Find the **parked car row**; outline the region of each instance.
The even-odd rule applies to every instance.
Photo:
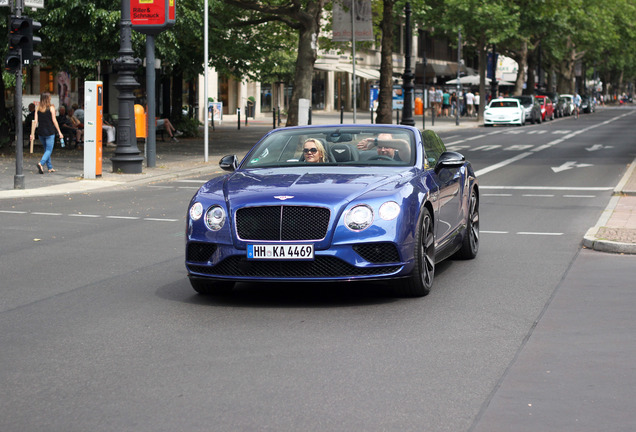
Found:
[[[533,124],[561,117],[573,115],[575,109],[574,96],[569,94],[560,95],[553,92],[536,95],[531,95],[513,96],[509,98],[500,98],[492,100],[486,107],[484,114],[484,126],[492,126],[496,124],[512,124],[521,126],[528,122]],[[581,96],[581,112],[590,113],[595,111],[595,103],[593,99],[587,96]]]

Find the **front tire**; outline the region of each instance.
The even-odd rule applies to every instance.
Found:
[[[415,237],[414,256],[415,266],[408,279],[396,281],[395,290],[398,295],[406,297],[419,297],[426,296],[430,291],[434,280],[435,264],[435,241],[433,221],[430,211],[425,207],[422,212]]]
[[[465,260],[470,259],[474,259],[477,255],[479,247],[479,224],[480,226],[479,217],[479,202],[476,191],[473,189],[471,193],[466,227],[461,248],[456,254],[456,258]]]

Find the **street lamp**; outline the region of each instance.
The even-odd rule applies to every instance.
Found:
[[[410,19],[411,11],[410,1],[405,4],[405,14],[406,18],[405,29],[405,70],[403,76],[403,93],[404,101],[402,113],[402,119],[400,124],[405,125],[414,126],[415,122],[413,118],[413,79],[414,77],[411,68],[411,62],[412,40]]]
[[[143,159],[137,146],[134,116],[134,98],[133,89],[140,87],[134,77],[134,73],[141,63],[140,59],[133,57],[131,37],[132,31],[132,25],[130,17],[130,0],[121,0],[120,44],[119,57],[113,61],[113,67],[119,74],[118,78],[114,85],[119,91],[118,104],[117,145],[115,156],[111,158],[113,168],[113,172],[119,172],[129,174],[138,174],[142,172]],[[146,115],[155,115],[150,112]]]

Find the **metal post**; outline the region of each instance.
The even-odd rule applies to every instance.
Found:
[[[340,116],[340,124],[343,124],[344,118],[344,105],[341,105]]]
[[[426,114],[426,103],[431,101],[428,101],[428,93],[426,83],[426,74],[427,60],[425,50],[423,52],[423,57],[422,61],[423,65],[423,74],[422,78],[423,90],[423,111],[422,115],[423,123],[423,129],[426,129],[425,112]]]
[[[209,150],[209,128],[208,124],[209,108],[208,82],[209,54],[208,20],[209,6],[208,0],[204,0],[204,102],[205,106],[204,115],[204,162],[208,162]],[[215,130],[214,123],[214,114],[212,111],[212,124],[213,130]]]
[[[352,80],[353,114],[353,124],[357,123],[356,122],[357,106],[357,81],[355,65],[356,65],[356,57],[355,20],[355,1],[351,1],[351,12],[352,34]]]
[[[403,76],[403,85],[402,85],[404,97],[403,111],[403,115],[401,123],[398,120],[398,124],[414,126],[415,122],[413,118],[413,74],[411,68],[412,39],[411,26],[411,7],[410,2],[407,2],[405,6],[405,13],[406,17],[405,28],[405,70]]]
[[[458,32],[458,68],[457,72],[456,97],[456,114],[455,112],[456,120],[456,125],[459,125],[459,113],[461,84],[460,81],[461,74],[460,73],[462,64],[463,64],[461,56],[461,48],[462,44],[461,29],[459,29]]]
[[[25,178],[23,172],[23,132],[22,109],[22,71],[23,65],[22,54],[22,50],[19,48],[20,62],[20,66],[16,73],[16,82],[14,100],[15,123],[16,131],[16,140],[15,144],[16,148],[16,173],[14,176],[14,189],[25,189]],[[14,6],[15,6],[14,15],[20,19],[23,6],[22,0],[16,0]]]
[[[139,86],[134,77],[134,73],[141,63],[140,59],[133,57],[132,42],[131,43],[132,24],[130,18],[130,0],[121,0],[120,43],[119,57],[113,61],[113,68],[120,74],[114,85],[119,91],[119,106],[117,133],[117,147],[115,151],[115,156],[111,159],[113,166],[113,172],[120,172],[128,174],[142,173],[143,157],[137,147],[134,118],[134,98],[133,89]]]
[[[240,108],[237,108],[237,129],[240,130],[241,126],[241,120],[240,122],[241,113]]]
[[[308,109],[308,125],[312,125],[312,108],[311,105]]]
[[[272,108],[273,118],[273,129],[276,129],[276,108],[274,107]]]
[[[146,115],[148,136],[146,141],[147,145],[146,149],[147,167],[156,167],[156,125],[155,118],[156,108],[155,85],[156,76],[155,65],[155,35],[146,35],[146,80],[147,102],[147,108]]]

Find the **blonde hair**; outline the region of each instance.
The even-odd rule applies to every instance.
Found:
[[[50,93],[46,92],[42,93],[40,98],[40,102],[38,106],[38,111],[43,112],[44,112],[51,107],[51,97]]]
[[[327,155],[324,147],[322,143],[317,139],[313,138],[310,138],[305,140],[303,144],[303,148],[304,148],[304,144],[311,142],[313,142],[315,145],[319,153],[320,153],[319,162],[328,162],[327,157]]]

